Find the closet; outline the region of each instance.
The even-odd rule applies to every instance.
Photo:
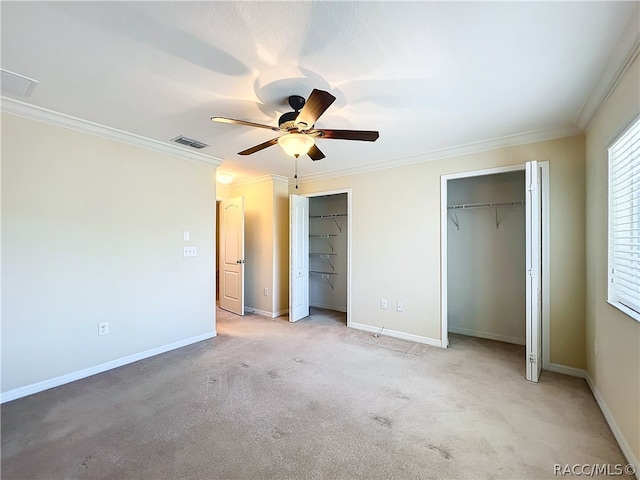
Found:
[[[447,323],[449,332],[485,338],[522,345],[526,345],[526,283],[525,268],[526,256],[525,171],[512,171],[508,172],[448,180],[447,203],[447,262],[448,266],[447,285]]]
[[[348,201],[346,193],[309,197],[309,306],[343,312],[347,312],[347,279],[348,227]]]

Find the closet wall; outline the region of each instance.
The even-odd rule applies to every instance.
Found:
[[[495,208],[448,209],[448,328],[450,332],[487,338],[524,345],[526,340],[525,213],[524,205],[497,207],[497,221]],[[452,180],[448,182],[448,206],[484,203],[525,202],[525,171],[511,172]]]
[[[347,248],[348,222],[347,213],[348,209],[347,194],[337,194],[309,198],[309,205],[310,218],[309,225],[309,250],[310,254],[309,265],[310,274],[309,283],[309,302],[311,306],[346,312],[347,308]]]

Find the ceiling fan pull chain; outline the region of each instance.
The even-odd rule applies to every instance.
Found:
[[[298,183],[297,178],[298,180],[298,173],[297,175],[298,169],[298,156],[296,155],[294,159],[294,173],[295,185],[295,189],[298,189]]]

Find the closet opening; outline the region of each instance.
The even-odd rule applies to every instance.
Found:
[[[303,196],[290,195],[290,213],[290,297],[289,320],[294,322],[309,316],[321,316],[349,326],[350,321],[349,308],[350,298],[349,294],[351,202],[350,190],[344,190],[307,194]]]
[[[527,370],[527,379],[536,382],[541,368],[549,364],[548,283],[548,162],[530,162],[525,165],[442,176],[441,186],[442,236],[442,346],[449,346],[449,333],[493,340],[522,346],[523,361]]]
[[[347,250],[348,228],[348,205],[346,192],[337,194],[317,196],[309,198],[309,304],[313,314],[314,309],[318,314],[329,315],[346,324],[347,302]]]

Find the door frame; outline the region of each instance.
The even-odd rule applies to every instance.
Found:
[[[450,180],[525,170],[525,164],[518,164],[509,166],[490,168],[443,175],[441,177],[441,273],[441,343],[442,347],[448,348],[448,294],[447,290],[448,280],[448,263],[447,259],[448,251],[448,220],[447,197],[448,181]],[[549,198],[549,161],[538,161],[538,165],[541,169],[542,181],[541,195],[542,205],[542,256],[541,260],[542,266],[542,346],[543,352],[542,367],[547,370],[550,365],[550,265]]]
[[[352,319],[351,310],[351,273],[352,251],[352,188],[344,188],[332,190],[301,193],[298,195],[310,198],[317,197],[340,194],[347,194],[347,270],[346,274],[347,276],[346,282],[347,288],[347,327],[351,327]],[[291,275],[291,270],[288,274]]]

